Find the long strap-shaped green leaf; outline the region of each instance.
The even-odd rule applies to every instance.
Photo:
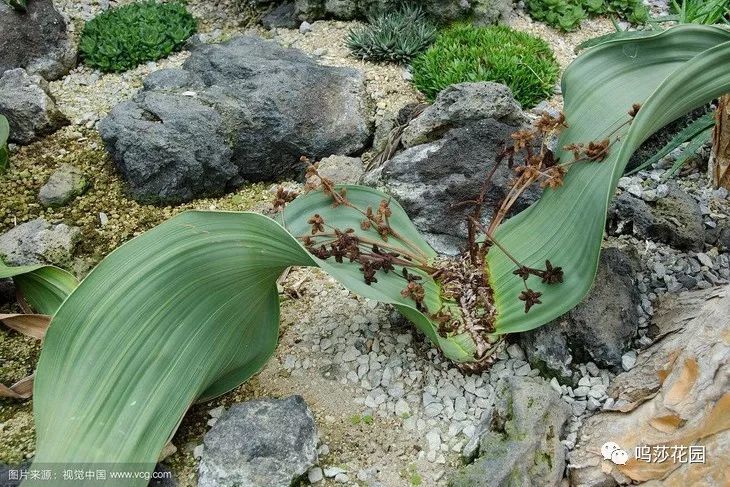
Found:
[[[620,142],[612,146],[610,156],[601,163],[577,164],[568,173],[563,187],[547,191],[538,203],[505,223],[499,228],[496,237],[516,257],[528,266],[541,266],[547,258],[565,270],[565,282],[557,287],[531,281],[531,287],[542,294],[542,303],[525,315],[521,301],[514,299],[523,288],[522,280],[512,274],[515,265],[500,252],[490,252],[488,259],[498,312],[497,333],[511,333],[533,329],[565,313],[577,304],[590,289],[596,272],[608,204],[630,156],[642,142],[658,129],[680,116],[730,90],[730,30],[709,26],[681,25],[647,38],[610,41],[588,50],[570,65],[562,80],[568,126],[560,138],[560,147],[573,143],[583,143],[604,138],[616,127],[628,118],[627,112],[634,103],[643,103],[640,112]],[[560,150],[559,157],[569,161],[569,153]]]
[[[358,269],[359,265],[346,262],[339,264],[332,259],[324,261],[318,259],[316,264],[335,278],[354,293],[377,301],[395,305],[399,311],[411,321],[437,345],[450,360],[457,362],[468,362],[474,360],[475,346],[471,337],[465,333],[445,338],[439,335],[435,326],[426,316],[415,308],[413,301],[399,295],[406,283],[394,273],[385,274],[380,271],[377,276],[378,282],[373,285],[365,284],[362,274]],[[283,217],[286,228],[294,235],[301,236],[309,234],[310,228],[306,221],[315,214],[320,214],[326,222],[342,230],[350,228],[357,229],[360,236],[369,235],[375,240],[380,239],[374,230],[367,232],[360,230],[360,224],[364,219],[363,215],[354,209],[341,206],[332,208],[331,198],[320,191],[296,199],[284,210]],[[389,200],[392,213],[390,223],[407,242],[422,251],[428,258],[435,259],[437,255],[420,234],[403,209],[395,200]],[[376,208],[382,200],[389,197],[374,189],[360,186],[343,185],[347,192],[347,196],[351,203],[361,209],[369,207]],[[438,285],[425,274],[421,273],[423,284],[426,290],[426,304],[433,314],[441,307]],[[398,238],[390,237],[388,243],[402,249],[407,249],[408,245]]]
[[[186,212],[133,239],[106,257],[65,301],[48,330],[37,371],[34,392],[37,438],[36,463],[124,463],[151,470],[159,452],[192,402],[222,394],[243,382],[260,369],[277,346],[279,308],[275,282],[285,267],[318,265],[353,291],[367,297],[396,305],[455,361],[472,361],[476,346],[467,334],[441,338],[429,320],[415,308],[415,303],[399,294],[406,282],[393,273],[378,275],[378,283],[367,287],[357,266],[313,259],[293,236],[310,233],[307,221],[314,213],[321,213],[331,225],[341,228],[358,227],[363,216],[348,208],[331,209],[331,199],[318,191],[294,202],[283,216],[292,235],[271,219],[254,213]],[[391,222],[405,239],[390,239],[391,245],[415,246],[428,257],[436,257],[396,202],[391,202]],[[386,196],[370,188],[349,187],[348,198],[360,207],[377,206]],[[429,293],[428,306],[437,310],[438,290],[432,280],[423,279]]]
[[[264,216],[250,213],[185,212],[121,246],[96,267],[59,309],[47,333],[36,376],[34,391],[34,409],[37,432],[36,462],[73,463],[122,462],[152,469],[160,451],[193,401],[212,397],[232,389],[259,370],[274,350],[278,336],[279,308],[275,280],[288,265],[312,265],[310,256],[281,226]]]
[[[681,130],[664,146],[652,156],[635,168],[627,172],[626,175],[632,175],[658,162],[663,158],[686,142],[693,140],[711,128],[715,125],[715,118],[713,113],[708,113],[693,121]]]
[[[0,259],[0,279],[13,278],[16,284],[29,304],[40,314],[53,315],[67,296],[77,287],[78,282],[74,276],[67,272],[54,266],[36,265],[9,267]]]

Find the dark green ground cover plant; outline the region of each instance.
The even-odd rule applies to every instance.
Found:
[[[416,58],[413,63],[413,80],[416,86],[430,100],[435,99],[439,92],[450,85],[463,82],[494,81],[509,86],[517,100],[526,108],[532,107],[552,94],[559,72],[559,67],[547,42],[537,37],[502,26],[478,27],[468,24],[457,24],[440,33],[435,42],[428,50]]]
[[[577,29],[580,25],[581,21],[589,17],[600,15],[614,15],[627,20],[633,24],[642,25],[649,19],[649,10],[641,0],[526,0],[526,6],[530,15],[536,20],[542,21],[553,27],[562,31],[571,31]]]
[[[434,22],[430,20],[422,8],[416,5],[407,4],[390,11],[383,11],[369,15],[367,19],[367,24],[353,28],[348,33],[347,44],[352,53],[359,58],[375,61],[388,62],[406,63],[425,50],[436,39],[437,27]]]
[[[596,275],[608,206],[632,153],[656,130],[730,90],[730,31],[713,26],[681,25],[648,37],[610,41],[586,51],[566,69],[562,83],[565,102],[564,116],[539,118],[534,127],[516,132],[498,158],[514,170],[513,187],[488,222],[478,219],[494,166],[486,169],[485,186],[472,202],[469,243],[460,257],[441,257],[428,245],[396,201],[375,189],[352,185],[335,186],[310,166],[308,192],[298,196],[281,188],[274,204],[284,210],[277,220],[252,212],[186,211],[126,243],[107,256],[79,285],[57,268],[0,268],[0,278],[13,277],[30,309],[51,318],[32,387],[36,433],[35,464],[75,464],[78,469],[98,463],[134,464],[150,472],[191,404],[213,398],[238,386],[257,372],[276,349],[279,321],[278,279],[289,266],[318,266],[356,294],[394,306],[463,370],[477,370],[488,366],[503,347],[505,335],[538,328],[569,311],[588,293]],[[516,197],[533,183],[545,186],[540,201],[510,219],[504,216]],[[560,136],[554,152],[543,142],[559,129]],[[17,396],[29,389],[27,381],[16,388]],[[24,317],[8,318],[19,328]],[[142,486],[148,482],[140,477],[130,484]]]
[[[190,36],[196,32],[196,21],[181,2],[159,3],[152,1],[145,1],[122,6],[104,12],[85,24],[81,36],[79,47],[82,58],[86,64],[105,72],[116,72],[128,70],[142,63],[162,58],[179,49]]]

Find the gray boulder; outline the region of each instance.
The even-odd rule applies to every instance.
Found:
[[[199,467],[198,487],[222,487],[245,486],[289,487],[307,472],[318,461],[317,450],[317,432],[312,414],[301,396],[292,396],[280,400],[268,399],[254,400],[234,405],[224,413],[204,438],[204,447]]]
[[[446,22],[455,20],[468,18],[479,24],[485,25],[505,21],[509,18],[513,10],[512,0],[425,0],[418,3],[433,17]],[[392,9],[402,2],[395,0],[296,0],[295,5],[297,13],[302,20],[313,20],[333,17],[338,19],[347,20],[364,17],[370,12],[377,10]]]
[[[38,75],[30,75],[22,68],[6,71],[0,78],[0,111],[8,120],[10,127],[9,141],[21,144],[26,144],[53,132],[69,122],[57,108],[54,101],[49,92],[46,81]]]
[[[536,330],[520,334],[519,339],[530,363],[548,376],[555,377],[563,383],[570,382],[570,374],[567,367],[571,362],[578,363],[594,362],[600,366],[621,371],[621,356],[630,348],[632,339],[638,330],[638,317],[637,307],[641,302],[640,294],[633,283],[633,264],[630,257],[617,248],[607,248],[602,251],[599,263],[598,272],[591,290],[581,303],[568,313]]]
[[[319,161],[318,166],[318,172],[321,176],[329,179],[338,184],[357,184],[363,176],[364,170],[361,158],[341,156],[330,156]]]
[[[518,125],[525,122],[525,117],[518,102],[514,98],[509,88],[502,84],[491,82],[476,82],[451,85],[440,93],[434,103],[426,108],[420,115],[413,120],[403,132],[401,140],[406,148],[436,140],[449,130],[453,128],[465,126],[486,118],[491,118],[512,125]]]
[[[17,226],[0,236],[0,257],[6,264],[14,266],[41,264],[52,264],[69,268],[72,262],[74,249],[81,238],[81,233],[80,229],[63,224],[52,225],[48,222],[40,218]]]
[[[27,12],[20,13],[8,6],[6,2],[0,2],[0,24],[2,31],[0,38],[0,73],[17,68],[25,68],[30,74],[37,74],[48,80],[55,80],[68,73],[76,63],[76,49],[68,34],[66,24],[62,16],[55,10],[51,0],[32,0],[27,3]]]
[[[88,188],[88,181],[86,177],[79,169],[67,164],[62,164],[49,178],[45,185],[41,187],[38,198],[41,204],[46,207],[59,207],[64,205],[76,197],[82,194]]]
[[[498,155],[506,144],[511,143],[510,136],[518,127],[488,118],[449,131],[439,140],[409,148],[394,157],[378,168],[366,174],[363,180],[366,184],[378,187],[394,196],[404,208],[414,223],[424,234],[437,251],[452,254],[457,253],[467,235],[466,216],[472,209],[468,206],[453,206],[465,201],[472,200],[479,195],[485,177],[495,163]],[[503,163],[494,174],[491,189],[487,194],[484,211],[496,207],[508,192],[514,172]],[[518,212],[539,198],[539,189],[531,189],[524,194],[514,209]]]
[[[127,182],[133,197],[142,202],[179,203],[198,197],[222,194],[248,181],[269,181],[301,174],[303,168],[299,160],[302,154],[316,160],[332,155],[349,155],[361,152],[370,140],[371,130],[362,73],[356,69],[320,66],[300,51],[283,48],[273,42],[251,37],[240,37],[222,44],[197,46],[181,69],[162,70],[152,74],[144,81],[144,89],[131,100],[118,105],[99,125],[100,133]]]
[[[681,250],[691,250],[700,251],[704,248],[705,232],[701,210],[695,200],[684,191],[676,186],[672,186],[668,195],[650,204],[625,192],[615,199],[609,211],[609,221],[608,225],[609,233],[616,234],[633,234],[642,238],[664,243]]]
[[[712,238],[708,239],[710,243],[718,246],[721,250],[730,251],[730,220],[726,219],[719,222],[717,226],[713,231]]]
[[[270,11],[265,14],[261,19],[261,23],[265,28],[270,29],[281,28],[296,29],[301,23],[298,19],[294,3],[286,2],[276,6]]]
[[[567,335],[559,323],[553,322],[531,331],[519,334],[518,339],[521,346],[525,352],[532,367],[538,369],[544,377],[555,377],[560,383],[573,385],[575,381],[571,366],[573,359],[568,343]]]
[[[565,466],[565,450],[560,442],[565,424],[570,415],[570,408],[552,388],[543,379],[527,377],[510,377],[499,382],[496,388],[495,406],[480,422],[473,437],[465,447],[468,461],[476,455],[476,459],[450,478],[451,487],[542,486],[560,486]]]
[[[730,342],[726,339],[730,334],[730,287],[724,286],[700,291],[669,296],[659,304],[652,324],[659,330],[654,344],[639,353],[635,367],[613,379],[607,394],[614,400],[611,407],[587,419],[580,429],[576,445],[569,457],[568,473],[571,486],[598,487],[641,484],[648,486],[712,486],[727,485],[727,461],[710,461],[706,456],[705,463],[667,459],[663,464],[654,450],[650,459],[635,459],[637,447],[652,445],[702,445],[707,456],[713,452],[727,452],[730,448],[730,431],[727,427],[727,394],[730,389]],[[626,470],[601,456],[601,446],[607,441],[614,442],[630,455]],[[726,453],[720,453],[720,458],[727,458]]]

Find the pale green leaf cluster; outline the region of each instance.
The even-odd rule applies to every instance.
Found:
[[[352,28],[348,33],[347,42],[348,47],[355,56],[366,60],[388,62],[406,63],[425,50],[434,42],[437,32],[437,26],[427,16],[423,9],[417,6],[408,4],[391,11],[383,11],[369,16],[365,25]]]

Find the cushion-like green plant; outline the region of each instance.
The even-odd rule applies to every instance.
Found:
[[[348,46],[355,56],[375,61],[398,62],[407,62],[425,50],[436,39],[437,29],[435,24],[430,21],[424,11],[418,6],[405,5],[393,12],[382,12],[369,16],[367,24],[350,30],[347,41]]]
[[[572,31],[579,27],[582,20],[590,16],[609,14],[614,14],[629,21],[634,24],[643,24],[648,20],[649,14],[648,8],[643,4],[642,0],[527,0],[526,5],[529,12],[532,17],[562,31]]]
[[[163,58],[181,47],[186,40],[196,31],[196,21],[181,3],[159,3],[149,1],[130,4],[104,12],[87,23],[82,32],[79,48],[85,63],[106,72],[116,72],[130,69],[142,63]]]
[[[413,77],[416,87],[430,99],[434,99],[440,91],[452,84],[464,82],[489,81],[499,82],[509,86],[517,100],[525,107],[532,107],[551,94],[559,72],[559,67],[547,42],[537,37],[502,26],[480,27],[464,24],[458,24],[441,33],[433,45],[413,61]]]

